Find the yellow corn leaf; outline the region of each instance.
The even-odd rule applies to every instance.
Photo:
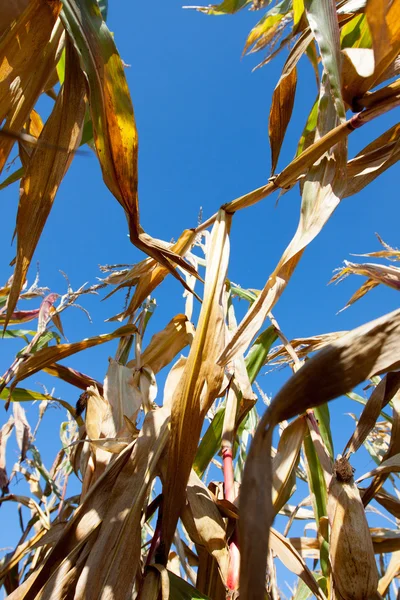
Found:
[[[220,575],[223,582],[226,582],[229,562],[229,555],[226,538],[226,528],[222,517],[207,487],[192,470],[190,475],[186,492],[188,503],[183,510],[182,515],[182,522],[192,541],[197,545],[205,547],[209,553],[214,557],[218,564]]]
[[[400,309],[349,332],[319,352],[291,377],[273,400],[261,420],[253,440],[245,467],[240,499],[241,578],[241,595],[246,599],[264,597],[265,579],[264,575],[268,546],[268,533],[272,524],[274,513],[272,505],[272,483],[273,479],[271,457],[272,437],[274,426],[282,420],[291,418],[311,407],[318,406],[349,391],[361,382],[376,374],[398,369],[400,365]]]
[[[225,339],[225,329],[223,301],[229,256],[229,233],[231,216],[220,210],[207,247],[207,265],[203,301],[196,331],[185,367],[174,396],[171,414],[171,436],[165,485],[163,489],[164,497],[164,507],[162,527],[162,538],[167,558],[179,516],[184,504],[186,487],[195,455],[205,414],[219,393],[224,375],[223,368],[216,364],[216,360],[223,347]]]
[[[225,366],[237,353],[243,353],[284,290],[303,253],[306,246],[317,236],[340,202],[345,186],[343,174],[343,164],[345,160],[346,150],[339,144],[332,153],[325,154],[310,170],[303,185],[302,202],[299,224],[296,233],[280,259],[278,264],[259,295],[240,324],[237,330],[217,361]],[[337,118],[333,106],[328,83],[325,77],[320,100],[320,116],[317,134],[322,137],[335,126]],[[307,154],[307,149],[303,154]]]
[[[15,308],[34,252],[50,212],[59,186],[72,160],[75,149],[79,146],[85,114],[85,93],[84,80],[74,48],[68,43],[67,48],[67,67],[65,80],[52,112],[43,129],[39,139],[54,145],[54,149],[38,145],[33,151],[21,182],[21,188],[16,227],[17,235],[17,251],[16,262],[11,289],[8,299],[5,328]],[[69,151],[63,151],[58,148],[65,148]]]
[[[380,75],[398,55],[400,50],[400,26],[399,22],[400,16],[400,11],[398,6],[391,5],[383,0],[367,0],[366,7],[366,16],[371,34],[375,63],[374,79],[376,80],[378,75]]]
[[[277,165],[280,151],[286,131],[288,125],[291,117],[294,104],[297,81],[297,71],[294,67],[285,77],[281,77],[273,93],[269,118],[269,135],[272,157],[271,173],[274,173]]]
[[[167,245],[146,235],[139,224],[138,184],[137,160],[138,156],[138,136],[135,121],[133,107],[121,59],[118,53],[113,37],[103,20],[96,0],[85,0],[81,2],[74,0],[64,0],[61,16],[64,26],[80,57],[83,70],[88,82],[90,93],[90,108],[92,119],[95,145],[105,183],[124,209],[127,216],[130,236],[132,243],[160,263],[186,287],[186,283],[176,271],[170,260],[196,275],[194,269],[180,257],[168,249]]]
[[[366,15],[372,39],[373,50],[360,48],[346,49],[344,53],[343,76],[343,93],[346,101],[351,107],[355,99],[357,108],[358,99],[363,97],[367,92],[383,80],[383,76],[388,75],[400,52],[400,8],[397,2],[388,3],[384,0],[367,0]]]
[[[251,52],[255,52],[265,47],[273,38],[277,32],[280,24],[285,15],[284,13],[279,13],[279,3],[276,7],[278,10],[275,15],[269,13],[263,17],[257,25],[252,29],[247,38],[243,52],[244,55],[254,43],[254,46]],[[275,12],[273,9],[271,12]]]
[[[183,314],[177,314],[167,325],[164,330],[155,334],[142,354],[141,361],[143,365],[148,365],[152,370],[156,374],[163,368],[171,362],[176,355],[188,345],[192,343],[194,332],[194,327]],[[135,367],[135,361],[131,361],[126,365],[129,367]]]
[[[132,325],[126,325],[110,333],[100,335],[77,342],[46,347],[42,349],[30,356],[18,366],[15,375],[10,391],[16,386],[17,382],[24,379],[59,360],[61,360],[76,353],[88,348],[93,347],[119,337],[123,337],[136,332],[136,327]]]
[[[44,87],[53,67],[61,50],[60,43],[62,29],[57,21],[62,5],[60,0],[52,0],[45,2],[38,0],[32,0],[18,17],[6,31],[0,42],[0,121],[5,129],[19,133],[26,121]],[[11,137],[0,136],[0,174],[15,140]]]

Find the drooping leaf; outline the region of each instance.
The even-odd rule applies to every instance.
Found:
[[[53,110],[43,129],[39,139],[54,145],[54,149],[39,145],[33,151],[21,182],[21,189],[16,228],[17,232],[17,256],[10,294],[8,295],[6,325],[14,310],[34,252],[53,204],[57,190],[72,160],[74,152],[79,145],[85,110],[85,94],[84,81],[76,55],[69,43],[67,49],[67,69],[64,84],[58,96]],[[58,149],[57,146],[68,149],[64,152]]]
[[[43,348],[33,355],[29,357],[19,365],[15,373],[15,377],[10,387],[12,392],[18,382],[46,367],[50,366],[54,363],[85,349],[90,348],[109,341],[116,338],[131,334],[136,332],[136,327],[132,325],[126,325],[110,333],[97,336],[85,339],[79,342],[64,344]]]
[[[44,88],[57,56],[61,49],[60,45],[62,30],[57,21],[62,5],[59,0],[53,0],[44,3],[39,0],[35,0],[30,2],[1,38],[0,47],[1,66],[0,71],[0,121],[5,129],[19,133],[27,119]],[[11,137],[0,136],[0,173],[3,168],[15,140]]]
[[[310,407],[322,404],[348,391],[372,375],[399,368],[400,360],[399,332],[400,328],[400,311],[396,311],[350,332],[321,351],[294,374],[273,400],[260,422],[253,441],[246,464],[240,497],[241,567],[241,588],[247,597],[262,597],[265,583],[264,572],[268,546],[268,534],[273,518],[273,513],[271,497],[272,475],[270,452],[274,425],[282,420],[291,418]]]

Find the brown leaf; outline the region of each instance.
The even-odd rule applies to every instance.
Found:
[[[346,445],[343,454],[348,459],[352,453],[356,452],[363,443],[375,425],[382,409],[389,403],[400,388],[400,372],[389,373],[384,377],[373,391],[364,408],[358,421],[355,431]]]
[[[70,43],[66,46],[66,74],[64,84],[58,96],[53,110],[43,129],[39,139],[69,150],[65,151],[37,146],[30,157],[29,164],[21,181],[20,196],[16,227],[17,233],[17,255],[11,290],[8,299],[5,327],[15,308],[35,250],[52,207],[59,186],[73,158],[73,154],[80,142],[85,114],[85,85],[78,59]]]
[[[55,363],[43,368],[43,371],[47,373],[71,384],[83,390],[90,386],[95,386],[101,395],[103,395],[103,385],[91,377],[72,368],[56,363]]]
[[[132,325],[125,325],[111,333],[100,335],[77,342],[64,344],[60,344],[41,349],[37,352],[29,357],[19,365],[16,371],[15,376],[10,389],[12,391],[18,382],[46,367],[50,366],[57,361],[61,360],[85,349],[90,348],[109,341],[116,338],[125,336],[136,332],[136,327]]]
[[[4,128],[14,131],[19,133],[27,119],[44,87],[61,49],[59,45],[63,28],[56,22],[63,4],[58,0],[52,0],[46,3],[39,0],[31,0],[24,10],[6,31],[1,39],[0,46],[1,65],[0,72],[0,122],[4,122]],[[3,168],[15,140],[0,135],[0,173]]]
[[[206,258],[207,262],[203,302],[196,331],[185,367],[174,396],[171,415],[171,439],[168,457],[168,464],[165,484],[163,488],[164,498],[164,514],[162,524],[162,546],[166,562],[178,519],[185,501],[185,492],[197,447],[205,414],[218,395],[223,379],[223,368],[216,364],[216,360],[223,347],[225,336],[225,327],[223,305],[223,299],[229,254],[229,233],[231,216],[220,210],[209,241]]]
[[[197,545],[205,547],[210,554],[214,557],[218,564],[220,575],[223,582],[226,582],[229,562],[229,555],[227,546],[225,525],[222,517],[207,487],[192,470],[190,475],[186,492],[188,503],[182,511],[182,521],[192,541]]]
[[[193,325],[188,320],[186,316],[182,314],[178,314],[173,318],[163,330],[153,335],[148,345],[141,356],[142,365],[148,365],[152,370],[156,374],[163,368],[169,364],[177,354],[183,350],[186,346],[192,342],[194,331]],[[129,368],[135,366],[135,361],[130,361],[127,365]]]
[[[289,124],[294,104],[297,81],[297,71],[295,67],[285,77],[281,77],[273,93],[269,118],[269,136],[272,158],[271,175],[275,172],[277,165],[280,152],[288,124]]]
[[[264,583],[264,574],[268,545],[268,532],[272,523],[274,513],[272,506],[272,475],[271,452],[273,427],[282,420],[291,418],[313,406],[318,406],[349,391],[361,382],[373,375],[398,368],[400,364],[400,348],[399,344],[400,324],[400,309],[349,332],[322,350],[293,375],[273,400],[260,422],[253,440],[245,467],[240,499],[241,569],[241,589],[247,599],[263,597]]]

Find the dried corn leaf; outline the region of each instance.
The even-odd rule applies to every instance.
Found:
[[[302,444],[307,427],[306,421],[304,417],[299,417],[284,429],[280,438],[276,454],[272,462],[273,481],[272,482],[272,502],[275,513],[278,513],[282,507],[288,500],[292,493],[293,489],[292,475],[297,465]]]
[[[373,477],[377,475],[388,474],[394,472],[400,472],[400,453],[388,458],[382,462],[379,466],[366,473],[357,479],[357,484],[369,478]]]
[[[6,469],[6,449],[7,441],[11,434],[14,427],[14,419],[11,415],[8,420],[2,427],[0,431],[0,489],[3,495],[8,493],[8,486],[9,480]]]
[[[27,451],[29,447],[31,440],[31,429],[29,424],[27,420],[25,411],[22,407],[19,402],[14,402],[13,405],[14,427],[15,427],[16,439],[20,452],[20,462],[25,460]]]
[[[272,158],[271,175],[275,172],[277,165],[280,152],[288,124],[289,124],[294,104],[297,81],[297,71],[295,67],[285,77],[281,77],[273,93],[269,118],[269,136]]]
[[[64,0],[61,16],[64,26],[80,57],[83,70],[88,82],[90,94],[90,106],[94,135],[94,140],[105,183],[124,209],[127,216],[131,241],[162,265],[187,287],[184,281],[176,271],[170,259],[197,276],[193,268],[180,257],[168,249],[167,245],[152,238],[142,231],[139,222],[138,185],[137,160],[138,152],[138,138],[132,103],[121,59],[117,51],[113,37],[102,18],[100,10],[96,0],[85,0],[81,2],[74,0]]]
[[[385,596],[392,581],[398,575],[400,567],[400,551],[398,550],[392,554],[391,558],[383,577],[380,578],[378,586],[378,591],[381,596]]]
[[[303,412],[313,406],[318,406],[348,391],[373,375],[398,368],[400,364],[399,334],[400,330],[400,311],[396,311],[362,326],[346,334],[321,351],[307,362],[284,386],[271,403],[259,424],[247,459],[241,491],[240,504],[240,527],[242,556],[241,571],[241,593],[246,598],[263,598],[265,568],[268,545],[268,532],[273,520],[272,495],[272,466],[270,457],[272,441],[272,434],[275,424]]]
[[[0,42],[1,65],[0,70],[0,121],[5,129],[14,131],[18,134],[27,120],[39,96],[42,92],[51,71],[55,64],[60,50],[59,46],[62,30],[57,21],[62,5],[59,0],[52,0],[45,2],[38,0],[32,0],[4,34]],[[11,137],[0,136],[0,173],[3,168],[15,140]]]
[[[205,414],[218,395],[223,381],[224,369],[216,364],[216,360],[223,347],[225,335],[225,329],[223,305],[223,298],[229,255],[229,233],[231,216],[220,210],[212,231],[207,250],[207,265],[203,300],[198,324],[186,365],[174,396],[171,415],[171,440],[168,457],[168,463],[164,493],[164,515],[162,525],[162,538],[165,545],[166,560],[180,513],[184,504],[186,487],[195,455]]]
[[[86,567],[78,581],[75,593],[76,597],[99,600],[109,598],[109,590],[112,589],[115,598],[126,597],[134,585],[140,561],[142,507],[149,490],[149,485],[155,476],[158,462],[169,436],[169,411],[164,408],[148,413],[130,459],[116,479],[109,497],[108,509],[104,517],[98,536],[86,562]],[[95,580],[89,574],[93,572],[97,573]],[[118,521],[114,518],[119,515]]]
[[[321,600],[325,600],[325,596],[313,575],[300,555],[292,545],[290,540],[281,535],[277,530],[271,528],[270,533],[270,546],[273,552],[282,562],[288,569],[302,579],[316,597]]]
[[[353,263],[348,261],[344,261],[344,267],[331,279],[330,283],[334,282],[338,283],[350,275],[354,274],[368,277],[367,281],[355,292],[342,310],[346,309],[372,289],[381,284],[386,285],[398,291],[400,290],[400,268],[389,265],[383,265],[372,263]]]
[[[236,354],[244,351],[283,292],[302,255],[305,248],[319,233],[338,205],[344,191],[343,164],[346,152],[342,146],[338,145],[332,153],[325,154],[310,170],[303,185],[302,201],[300,218],[297,230],[294,236],[260,294],[240,324],[237,330],[219,358],[219,364],[227,364]],[[336,125],[336,116],[331,98],[327,80],[324,78],[320,100],[320,114],[317,135],[323,136]]]
[[[229,558],[229,554],[227,546],[225,525],[222,517],[207,487],[192,470],[190,475],[186,492],[188,503],[182,511],[182,522],[192,541],[197,545],[205,547],[208,553],[212,555],[218,564],[220,575],[223,582],[226,582],[228,572]]]
[[[347,185],[345,195],[347,197],[357,193],[370,183],[400,159],[400,146],[398,142],[400,128],[400,124],[396,124],[364,149],[353,159],[348,162],[347,169]]]
[[[352,453],[356,452],[363,443],[375,425],[382,409],[389,403],[400,388],[400,372],[388,373],[380,382],[372,393],[363,410],[359,419],[354,433],[351,437],[344,450],[343,455],[348,459]]]
[[[103,394],[103,385],[99,382],[91,377],[72,368],[56,363],[43,368],[43,371],[47,373],[71,384],[83,390],[90,386],[95,386],[98,390],[100,394]]]
[[[134,369],[122,365],[113,359],[109,359],[109,365],[104,384],[104,391],[106,404],[110,406],[111,412],[111,420],[106,430],[102,430],[104,437],[115,436],[124,426],[124,414],[134,423],[143,400],[141,392],[138,385],[139,373],[135,373]]]
[[[93,0],[78,2],[74,0],[66,0],[63,4],[62,20],[68,34],[81,58],[82,66],[88,81],[90,92],[90,107],[94,132],[94,139],[105,182],[131,219],[133,226],[139,227],[139,217],[137,195],[137,153],[138,141],[133,108],[122,64],[112,36],[103,20],[97,3]]]
[[[126,336],[136,332],[136,327],[132,325],[125,325],[110,333],[88,338],[78,342],[56,345],[41,349],[33,355],[30,356],[18,366],[10,390],[12,392],[18,382],[28,377],[59,360],[62,360],[78,352],[104,343],[116,338]]]
[[[168,274],[169,270],[152,259],[147,264],[147,268],[144,273],[140,276],[136,284],[135,292],[124,314],[127,317],[133,314],[142,303],[165,278]],[[195,239],[196,235],[193,230],[185,230],[175,244],[171,245],[170,250],[180,256],[184,256],[191,247]]]
[[[52,149],[38,145],[33,152],[21,183],[21,191],[16,225],[17,237],[17,248],[16,263],[10,292],[7,304],[6,326],[15,308],[35,250],[50,212],[59,186],[72,160],[75,149],[79,146],[85,114],[85,95],[84,79],[74,50],[69,43],[66,52],[67,67],[65,80],[52,112],[43,129],[39,139],[68,150],[64,152],[58,148]]]
[[[183,350],[186,346],[192,342],[194,331],[193,325],[188,320],[186,316],[182,314],[178,314],[173,318],[163,330],[155,334],[142,354],[141,361],[143,365],[148,365],[152,370],[156,374],[163,368],[169,364],[177,354]],[[129,367],[134,367],[137,361],[131,361],[126,365]]]
[[[374,499],[390,513],[398,519],[400,518],[400,500],[396,497],[386,491],[387,490],[382,489],[374,495]]]
[[[334,341],[338,339],[347,333],[346,331],[340,331],[331,333],[323,334],[306,338],[298,338],[290,340],[290,344],[297,354],[298,358],[304,358],[313,352],[320,350]],[[277,364],[285,364],[292,361],[292,359],[283,345],[275,347],[268,355],[265,364],[271,363],[273,360]]]

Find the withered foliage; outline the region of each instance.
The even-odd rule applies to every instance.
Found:
[[[20,181],[14,273],[0,290],[0,320],[4,338],[19,338],[27,343],[0,379],[0,396],[8,413],[0,430],[0,503],[15,502],[31,514],[18,543],[0,562],[0,583],[11,600],[90,600],[240,598],[254,600],[285,598],[275,567],[276,557],[298,578],[293,600],[309,598],[359,600],[397,594],[400,565],[400,491],[395,474],[400,472],[400,310],[353,329],[288,340],[271,314],[308,246],[319,234],[343,199],[361,190],[400,159],[399,123],[387,130],[354,157],[347,156],[348,136],[400,104],[400,2],[396,0],[283,0],[272,5],[268,1],[230,0],[206,7],[191,7],[208,14],[235,13],[246,7],[263,14],[246,39],[244,53],[262,52],[261,68],[287,47],[286,61],[271,100],[269,120],[272,172],[265,185],[225,204],[199,226],[185,230],[174,244],[152,238],[140,226],[138,186],[138,133],[123,64],[105,20],[107,3],[89,0],[11,0],[0,14],[0,173],[17,143],[21,167],[2,182],[1,187]],[[124,211],[131,242],[147,255],[139,264],[104,267],[105,277],[96,285],[60,295],[34,284],[27,288],[28,271],[61,182],[81,145],[89,144],[99,160],[104,182]],[[234,214],[279,191],[299,185],[302,200],[297,228],[262,290],[244,290],[229,281],[230,229]],[[66,341],[60,314],[85,294],[102,291],[135,290],[122,312],[111,319],[121,322],[112,332],[73,342]],[[320,93],[308,116],[292,162],[278,172],[280,153],[296,99],[299,62],[304,55],[311,61]],[[400,290],[400,270],[395,264],[346,262],[331,280],[337,282],[353,273],[367,278],[345,307],[349,306],[379,284]],[[343,394],[365,405],[342,455],[334,457],[328,403]],[[146,345],[144,335],[154,307],[154,291],[170,273],[182,283],[185,299]],[[47,470],[35,442],[38,429],[50,403],[59,403],[69,415],[61,430],[61,449]],[[117,338],[117,352],[104,367],[104,383],[59,362],[87,349]],[[293,374],[259,418],[253,386],[263,365],[290,364]],[[78,388],[76,407],[55,396],[22,387],[27,378],[41,370]],[[355,480],[349,459],[364,445],[377,465]],[[366,513],[378,506],[390,515],[390,527],[370,527]],[[43,92],[54,99],[53,109],[45,124],[34,107]],[[365,256],[398,262],[400,252],[379,239],[384,249]],[[38,401],[38,422],[30,426],[22,403]],[[249,301],[249,310],[238,324],[234,309],[236,296]],[[10,466],[6,443],[15,434],[20,457]],[[82,482],[79,496],[67,496],[68,478],[73,475]],[[308,487],[304,499],[294,506],[293,495],[299,480]],[[27,495],[14,494],[16,476],[28,483]],[[209,481],[208,470],[213,463],[221,469],[221,481]],[[307,522],[302,537],[290,534],[294,522]],[[360,397],[353,388],[368,381],[369,398]],[[277,514],[287,518],[284,532],[273,527]],[[157,389],[161,369],[168,369],[164,390]],[[31,299],[37,308],[20,310],[17,303]],[[193,302],[201,300],[198,319],[193,319]],[[34,330],[11,327],[34,322]]]

